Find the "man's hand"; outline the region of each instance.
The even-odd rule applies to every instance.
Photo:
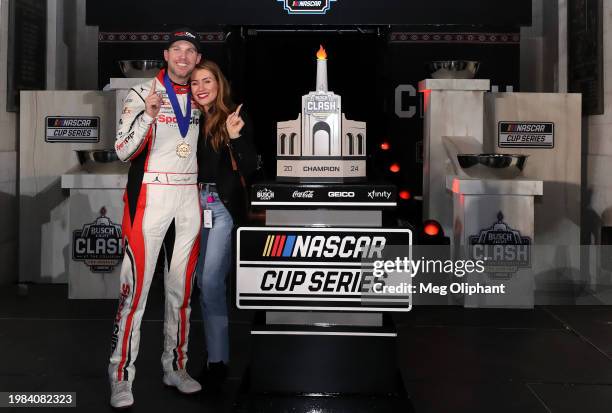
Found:
[[[241,103],[237,108],[235,112],[231,113],[228,117],[226,121],[226,127],[230,138],[235,139],[240,136],[240,132],[245,123],[243,119],[239,115],[242,105]]]
[[[157,80],[154,78],[152,86],[148,95],[145,100],[145,109],[146,113],[154,119],[156,118],[160,110],[161,104],[161,98],[160,94],[156,93],[156,86]]]

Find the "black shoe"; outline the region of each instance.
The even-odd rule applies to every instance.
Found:
[[[222,393],[224,384],[227,378],[227,365],[221,361],[220,362],[210,363],[202,369],[198,381],[202,384],[204,392],[208,394],[217,394]]]

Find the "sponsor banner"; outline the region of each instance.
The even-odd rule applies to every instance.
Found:
[[[411,307],[409,287],[398,289],[411,283],[410,273],[386,273],[382,276],[374,276],[374,261],[391,259],[399,253],[411,260],[412,232],[408,229],[306,228],[282,227],[244,227],[237,230],[237,289],[236,304],[242,309],[373,311],[409,311]],[[394,286],[393,294],[381,293],[383,285]]]
[[[554,123],[550,122],[505,122],[503,121],[498,123],[498,146],[501,148],[507,147],[528,148],[554,148]]]
[[[276,0],[281,3],[283,3],[284,10],[291,14],[326,14],[329,9],[330,9],[331,3],[337,0]]]
[[[365,159],[325,159],[309,160],[301,158],[299,159],[277,159],[277,177],[308,178],[340,178],[365,177],[366,169],[366,163]]]
[[[269,184],[256,184],[252,186],[251,195],[251,204],[265,206],[300,206],[311,205],[320,206],[331,205],[392,207],[396,205],[396,199],[397,191],[395,185],[357,184],[327,184],[323,185],[309,184],[284,184],[273,183]]]
[[[73,231],[72,250],[72,259],[75,261],[83,261],[90,269],[94,273],[110,273],[122,261],[123,255],[122,236],[121,225],[112,222],[106,215],[106,208],[102,207],[100,211],[100,216],[90,223],[85,224],[82,229]]]
[[[96,116],[89,117],[79,116],[72,116],[68,117],[62,116],[47,116],[45,122],[45,141],[50,143],[59,142],[82,143],[95,143],[99,142],[99,138],[100,118]]]

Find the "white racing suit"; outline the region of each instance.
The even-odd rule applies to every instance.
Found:
[[[181,136],[173,109],[164,87],[162,70],[156,78],[156,91],[163,97],[160,111],[155,120],[145,113],[145,99],[149,94],[153,79],[131,89],[125,100],[115,147],[120,160],[131,161],[127,186],[124,197],[125,206],[122,226],[124,239],[125,254],[121,269],[119,305],[112,332],[112,351],[108,371],[111,382],[133,380],[135,375],[134,363],[138,354],[141,322],[160,249],[166,236],[165,248],[167,268],[165,272],[165,296],[164,345],[162,365],[165,372],[185,368],[189,329],[190,300],[196,263],[198,259],[201,212],[198,195],[196,154],[200,111],[192,105],[189,129],[185,138]],[[185,113],[189,86],[174,85],[181,110]],[[177,145],[190,145],[191,152],[177,150]]]

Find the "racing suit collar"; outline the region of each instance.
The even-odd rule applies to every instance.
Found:
[[[184,84],[184,85],[176,83],[170,78],[169,78],[172,85],[177,95],[182,94],[187,94],[190,90],[190,85],[188,84]],[[157,80],[163,84],[166,71],[165,67],[164,69],[161,69],[157,76],[156,75]]]

